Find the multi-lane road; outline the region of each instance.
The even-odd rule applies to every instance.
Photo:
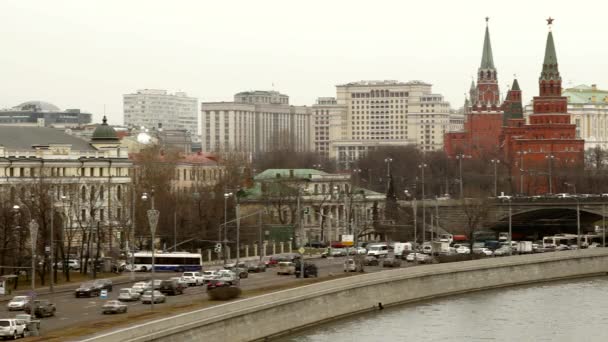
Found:
[[[73,291],[38,296],[44,299],[48,299],[57,306],[56,316],[42,319],[40,335],[42,336],[46,333],[52,332],[86,323],[103,321],[107,316],[101,314],[101,307],[107,299],[93,298],[75,298]],[[266,272],[260,273],[250,273],[249,277],[241,280],[241,289],[246,290],[257,289],[271,286],[296,284],[302,280],[291,276],[278,276],[275,268],[268,268]],[[205,286],[188,287],[183,295],[167,296],[167,303],[156,304],[157,308],[177,306],[201,301],[207,298]],[[330,259],[316,259],[310,260],[318,266],[319,277],[327,277],[331,274],[343,273],[343,265],[344,257]],[[112,292],[108,293],[108,300],[117,299],[120,289],[132,287],[133,281],[122,284],[114,284]],[[151,309],[149,304],[142,304],[138,302],[127,302],[129,312],[140,312]],[[13,317],[17,312],[9,312],[5,305],[0,310],[1,317]],[[176,276],[176,273],[157,273],[156,279],[163,279]],[[372,267],[366,266],[366,272],[376,272],[383,269],[380,267]],[[145,278],[149,278],[152,274],[137,273],[137,278],[141,280]],[[404,261],[402,267],[406,266]]]

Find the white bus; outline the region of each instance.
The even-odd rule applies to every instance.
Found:
[[[196,253],[180,252],[164,253],[160,252],[155,254],[155,271],[172,271],[176,272],[195,271],[202,271],[202,259],[201,255]],[[152,270],[152,253],[148,251],[136,252],[133,256],[133,263],[134,271],[148,272]]]
[[[600,246],[602,246],[603,241],[603,237],[602,235],[594,234],[586,234],[581,236],[581,244],[582,248],[587,248],[591,246],[595,247]]]
[[[562,245],[565,246],[577,245],[577,235],[569,234],[558,234],[554,236],[547,236],[543,237],[543,248],[552,247],[558,247]]]

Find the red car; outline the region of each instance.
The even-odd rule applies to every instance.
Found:
[[[231,284],[222,280],[215,279],[211,279],[207,284],[207,290],[210,290],[221,287],[229,287],[230,285]]]

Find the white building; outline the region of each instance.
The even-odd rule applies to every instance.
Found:
[[[337,160],[341,167],[348,168],[356,160],[369,150],[384,146],[400,146],[414,144],[424,151],[441,150],[443,146],[443,134],[447,131],[450,124],[450,105],[441,95],[432,93],[431,84],[420,81],[401,82],[390,80],[383,81],[360,81],[337,86],[337,96],[334,104],[319,103],[313,107],[313,113],[316,108],[325,116],[319,116],[319,123],[313,122],[313,130],[315,134],[315,150],[322,152],[326,145],[323,140],[317,138],[325,137],[324,132],[329,131],[329,157]]]
[[[562,96],[568,97],[568,104],[567,111],[571,117],[571,123],[576,125],[576,130],[577,138],[581,138],[585,140],[585,149],[591,148],[598,146],[604,149],[608,149],[608,90],[604,90],[598,89],[596,83],[590,86],[586,85],[581,85],[563,90]],[[526,119],[533,111],[532,105],[526,105],[525,110]]]
[[[340,137],[344,134],[343,129],[342,122],[345,122],[346,109],[346,105],[339,105],[334,97],[320,97],[312,107],[312,127],[311,132],[312,150],[328,158],[330,155],[330,147],[331,137]]]
[[[177,92],[174,94],[169,94],[166,90],[148,89],[142,89],[133,94],[123,94],[124,123],[129,126],[141,128],[142,126],[149,129],[155,129],[160,128],[172,130],[186,130],[190,132],[193,141],[199,141],[198,124],[198,115],[197,98],[189,97],[183,92]]]
[[[275,91],[252,91],[239,93],[234,96],[234,102],[205,102],[201,103],[202,143],[202,149],[206,152],[238,152],[255,153],[271,151],[278,148],[290,146],[298,151],[309,151],[311,144],[311,111],[309,107],[289,105],[289,100],[288,96]]]

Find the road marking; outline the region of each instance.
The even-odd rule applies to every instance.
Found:
[[[83,307],[86,309],[87,308],[89,308],[97,306],[98,305],[91,305]]]
[[[62,317],[58,319],[62,320],[66,320],[69,318],[65,317]]]

